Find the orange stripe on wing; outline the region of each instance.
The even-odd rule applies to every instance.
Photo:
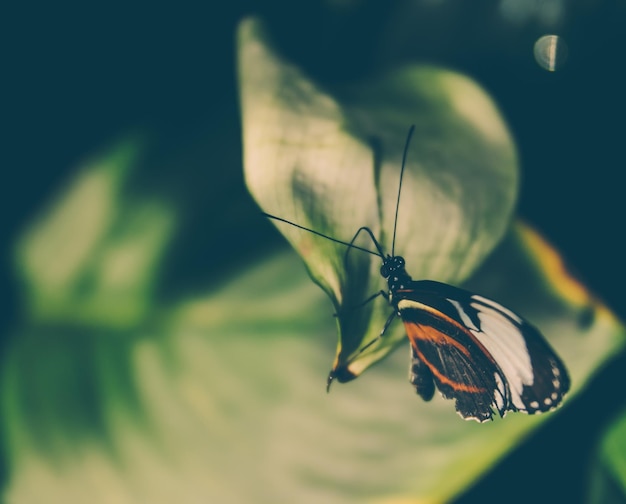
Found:
[[[433,364],[429,362],[417,346],[417,340],[426,341],[435,345],[450,345],[455,347],[468,357],[470,357],[469,351],[457,341],[452,338],[429,326],[414,324],[416,323],[405,323],[406,332],[417,355],[420,360],[425,363],[432,373],[437,377],[439,381],[450,386],[455,390],[459,391],[475,393],[484,393],[487,389],[454,381],[445,375]]]
[[[438,310],[432,307],[409,299],[408,301],[419,305],[418,309],[431,314],[437,318],[453,326],[466,335],[479,347],[484,354],[492,363],[496,364],[495,360],[491,354],[487,351],[485,347],[472,332],[455,320]],[[469,353],[465,347],[452,338],[434,329],[432,330],[442,335],[437,338],[446,344],[451,344],[462,350],[465,355],[469,356]],[[405,322],[405,326],[408,334],[408,326],[412,322]],[[429,339],[431,338],[426,338],[417,336],[417,339]],[[414,292],[409,290],[402,290],[401,292]],[[420,327],[430,327],[430,326],[421,325]]]
[[[470,351],[463,345],[455,339],[428,325],[417,324],[412,322],[404,322],[407,335],[412,342],[416,340],[428,341],[433,344],[441,346],[444,345],[456,347],[461,352],[468,357],[470,357]]]

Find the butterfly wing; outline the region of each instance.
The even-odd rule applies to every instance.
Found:
[[[435,385],[432,372],[426,364],[417,353],[415,347],[411,344],[411,358],[410,381],[412,385],[416,388],[416,392],[426,401],[430,401],[434,395],[435,389]]]
[[[551,410],[558,405],[569,388],[569,378],[563,363],[536,329],[513,312],[493,301],[446,284],[430,281],[417,281],[395,292],[395,300],[412,347],[411,381],[424,399],[429,401],[429,381],[435,384],[445,398],[455,399],[457,412],[464,418],[485,421],[491,419],[495,410],[502,416],[508,411],[521,411],[529,414]]]

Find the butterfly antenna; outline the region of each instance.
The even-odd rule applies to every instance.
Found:
[[[412,125],[409,130],[404,148],[399,183],[397,199],[395,215],[393,233],[392,246],[392,250],[391,255],[395,257],[395,242],[399,208],[400,198],[402,185],[403,175],[405,168],[406,161],[408,148],[416,125]]]
[[[295,227],[306,231],[324,238],[329,240],[346,246],[350,248],[354,248],[382,258],[385,257],[381,254],[368,249],[340,240],[336,239],[314,230],[300,225],[292,222],[288,220],[269,214],[262,212],[263,215],[271,219],[283,222],[290,225]]]

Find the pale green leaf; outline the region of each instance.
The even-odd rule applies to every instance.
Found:
[[[123,190],[124,184],[137,160],[141,142],[133,138],[119,143],[108,152],[89,160],[55,200],[42,209],[41,214],[19,240],[15,249],[15,264],[23,286],[25,308],[29,317],[40,322],[73,321],[79,323],[95,323],[119,327],[131,325],[144,316],[149,304],[154,278],[154,269],[172,232],[175,218],[171,207],[153,198],[131,199]]]
[[[517,188],[516,154],[511,137],[494,103],[478,85],[465,76],[444,69],[414,65],[391,71],[371,81],[326,88],[308,78],[299,68],[284,60],[272,49],[261,22],[253,19],[243,22],[239,31],[239,74],[244,143],[245,176],[249,190],[264,211],[348,243],[361,226],[369,227],[388,254],[394,252],[407,258],[409,273],[417,277],[459,283],[472,273],[502,237],[510,221]],[[384,299],[353,309],[384,286],[379,274],[380,258],[352,249],[346,261],[346,247],[277,221],[278,228],[301,255],[313,280],[329,295],[339,316],[340,344],[335,368],[347,367],[354,376],[389,352],[403,336],[401,331],[391,331],[387,337],[357,356],[358,349],[377,337],[387,317],[388,307]],[[411,124],[417,128],[410,146],[402,190],[395,247],[392,240],[402,154],[407,133]],[[375,250],[364,233],[356,244]]]
[[[429,403],[421,401],[407,381],[408,352],[396,352],[357,381],[325,393],[324,376],[335,333],[327,301],[306,276],[295,255],[283,253],[264,261],[212,294],[183,302],[163,316],[158,330],[151,324],[126,334],[86,331],[82,334],[25,331],[13,349],[1,383],[4,436],[9,442],[11,476],[3,499],[9,503],[164,503],[178,502],[263,503],[350,503],[445,502],[457,496],[541,422],[567,413],[568,405],[606,359],[624,345],[624,328],[566,272],[558,256],[531,230],[518,226],[472,280],[472,287],[491,297],[504,300],[536,322],[566,363],[574,385],[561,410],[542,415],[509,414],[505,419],[483,424],[463,421],[454,412],[454,403],[438,396]],[[136,400],[124,396],[129,384],[120,378],[123,362],[129,366]],[[550,454],[556,464],[570,456],[565,452]],[[128,407],[140,403],[139,412]]]

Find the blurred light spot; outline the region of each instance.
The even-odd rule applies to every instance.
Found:
[[[567,47],[562,38],[556,35],[545,35],[538,39],[534,46],[534,57],[539,65],[546,70],[553,71],[560,69],[563,65],[567,57]]]

